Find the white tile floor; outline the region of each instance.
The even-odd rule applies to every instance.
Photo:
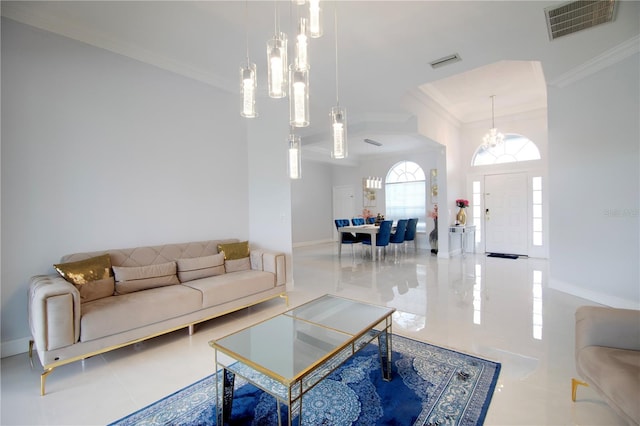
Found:
[[[570,396],[570,380],[575,374],[574,359],[574,311],[579,305],[593,303],[548,288],[548,263],[538,259],[498,259],[470,254],[465,258],[439,259],[425,251],[400,255],[396,261],[392,253],[386,259],[376,263],[361,258],[357,247],[355,259],[351,255],[351,250],[347,247],[340,262],[334,243],[294,249],[294,287],[290,293],[290,304],[294,306],[320,295],[328,293],[394,307],[399,311],[394,319],[394,333],[493,359],[502,363],[502,371],[486,420],[487,425],[615,425],[624,423],[592,389],[581,387],[578,392],[578,402],[572,404]],[[198,326],[193,337],[183,330],[135,345],[58,368],[47,379],[47,396],[39,396],[40,363],[34,358],[35,368],[30,369],[27,353],[2,359],[1,372],[1,425],[73,425],[106,424],[149,404],[213,372],[213,353],[208,341],[283,311],[285,306],[282,300],[276,299]]]

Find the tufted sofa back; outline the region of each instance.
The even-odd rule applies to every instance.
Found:
[[[121,249],[115,249],[92,252],[70,254],[62,257],[61,263],[73,262],[83,260],[103,254],[108,253],[110,254],[112,266],[124,266],[128,267],[137,266],[144,266],[169,262],[179,259],[186,258],[193,258],[217,254],[218,252],[217,248],[218,244],[238,242],[238,239],[226,239],[222,240],[213,240],[175,244],[171,244]]]

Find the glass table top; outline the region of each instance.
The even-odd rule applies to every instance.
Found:
[[[314,366],[326,359],[360,335],[371,329],[393,313],[395,309],[367,304],[327,295],[290,310],[282,314],[222,338],[211,342],[211,346],[239,361],[243,362],[281,382],[291,382]]]

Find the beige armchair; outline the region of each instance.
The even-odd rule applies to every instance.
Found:
[[[640,311],[636,310],[589,306],[583,306],[576,309],[575,350],[576,369],[579,375],[584,381],[572,379],[572,400],[576,401],[576,390],[578,385],[592,386],[613,409],[631,425],[640,425]]]

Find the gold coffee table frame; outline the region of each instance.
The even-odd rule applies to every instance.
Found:
[[[222,372],[216,375],[216,393],[218,424],[228,424],[232,407],[235,375],[238,375],[276,398],[278,413],[278,424],[281,424],[280,402],[289,407],[288,425],[292,425],[292,419],[298,416],[298,425],[302,425],[302,396],[356,353],[376,338],[378,342],[383,380],[391,381],[392,343],[392,315],[396,309],[356,301],[331,295],[326,295],[281,314],[209,343],[215,350],[215,369]],[[219,352],[227,357],[219,357]]]

